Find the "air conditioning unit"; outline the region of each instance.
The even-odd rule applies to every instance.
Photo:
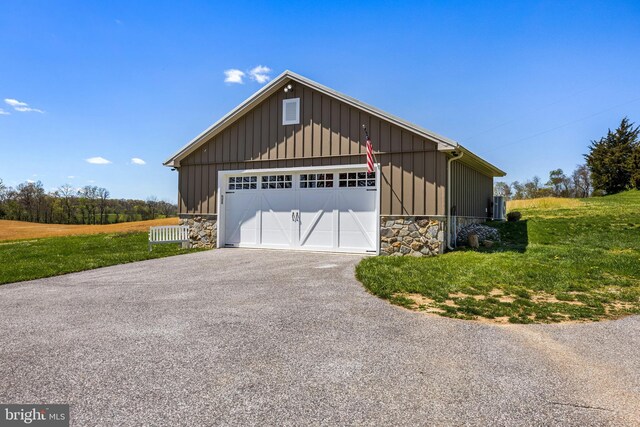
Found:
[[[504,196],[494,196],[493,201],[493,220],[504,221],[506,216],[506,201]]]

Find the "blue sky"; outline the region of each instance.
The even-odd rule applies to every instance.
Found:
[[[259,64],[269,68],[271,78],[287,68],[455,140],[507,171],[509,181],[525,179],[537,174],[546,179],[548,170],[559,167],[569,172],[581,161],[589,143],[616,126],[624,115],[640,123],[640,1],[630,2],[396,2],[283,2],[41,1],[5,0],[0,3],[0,155],[0,177],[12,187],[27,180],[41,180],[47,190],[69,183],[75,186],[98,185],[109,189],[113,197],[176,199],[178,177],[161,162],[261,86],[248,72]],[[242,83],[225,83],[225,70],[238,69],[245,73]],[[109,164],[88,163],[97,156],[109,160]],[[132,158],[142,159],[146,164],[133,164]]]

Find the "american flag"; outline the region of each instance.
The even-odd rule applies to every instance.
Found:
[[[368,173],[370,173],[374,172],[374,165],[373,150],[371,141],[369,137],[367,136],[366,144],[367,164],[367,169]]]

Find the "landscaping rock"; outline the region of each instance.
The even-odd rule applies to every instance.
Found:
[[[468,244],[469,239],[469,235],[473,234],[477,235],[479,241],[492,240],[490,241],[496,242],[500,241],[500,238],[498,230],[492,227],[482,224],[470,224],[460,229],[457,234],[457,245],[464,245]]]

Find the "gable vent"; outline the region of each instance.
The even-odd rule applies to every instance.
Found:
[[[291,125],[300,123],[300,98],[293,98],[289,99],[283,99],[283,125]]]

